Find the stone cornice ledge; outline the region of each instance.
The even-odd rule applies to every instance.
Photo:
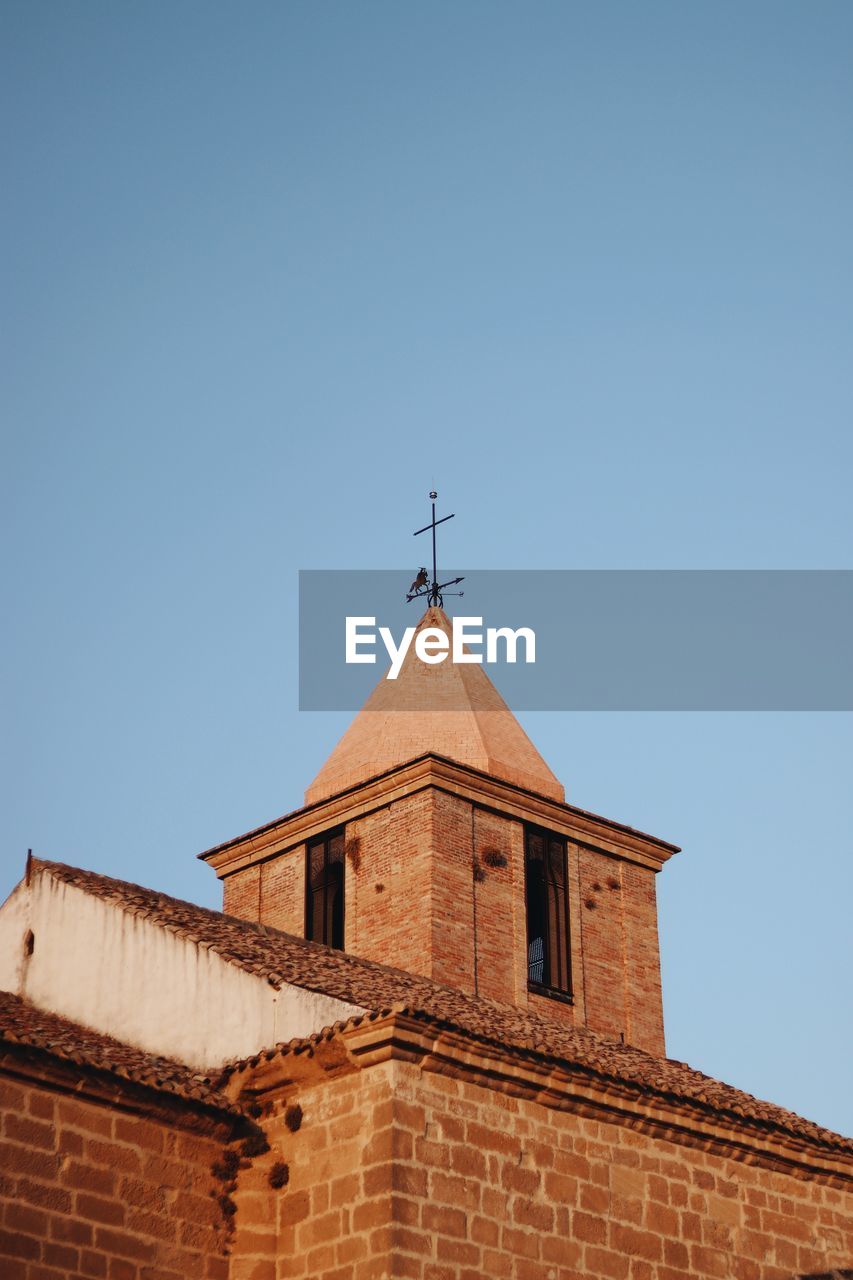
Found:
[[[378,1017],[357,1019],[307,1040],[291,1042],[236,1068],[225,1091],[231,1098],[289,1093],[308,1084],[391,1061],[403,1061],[432,1072],[536,1102],[545,1107],[635,1129],[661,1139],[805,1179],[819,1179],[848,1190],[853,1182],[853,1156],[746,1117],[605,1075],[578,1064],[556,1062],[520,1048],[487,1043],[469,1035],[423,1021],[407,1013],[390,1012]]]
[[[575,841],[658,871],[679,847],[624,825],[444,758],[429,754],[410,761],[327,799],[321,800],[199,854],[222,878],[290,850],[321,833],[385,807],[428,786],[471,800],[474,804],[526,822],[538,823]]]

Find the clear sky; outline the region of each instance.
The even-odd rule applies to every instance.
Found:
[[[2,897],[20,875],[27,849],[219,906],[219,884],[194,853],[296,806],[348,717],[297,712],[296,604],[298,568],[400,568],[406,586],[422,558],[410,535],[427,517],[430,486],[457,515],[446,537],[453,564],[486,568],[850,568],[853,371],[853,7],[848,3],[374,3],[69,3],[4,0],[2,7],[2,468]],[[837,1129],[853,1132],[850,1080],[851,716],[843,714],[539,714],[521,718],[575,802],[684,845],[658,881],[669,1054]]]

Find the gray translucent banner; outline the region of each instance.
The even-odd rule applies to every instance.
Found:
[[[535,663],[525,663],[522,643],[514,666],[505,660],[506,645],[498,644],[498,663],[480,665],[513,710],[853,710],[853,571],[518,570],[443,570],[442,581],[464,575],[463,597],[444,596],[447,616],[482,618],[482,628],[529,628],[535,633]],[[391,664],[379,634],[373,647],[363,642],[357,652],[376,654],[376,663],[346,663],[346,617],[375,618],[374,632],[385,626],[399,646],[405,628],[419,624],[428,601],[405,602],[413,573],[393,570],[355,571],[306,570],[299,574],[299,707],[304,710],[354,710],[360,708]],[[442,679],[442,707],[466,706],[471,683]],[[427,710],[436,685],[433,676],[422,681],[421,707]],[[412,685],[409,679],[405,710],[412,710]],[[394,698],[383,698],[383,706],[393,708]],[[468,651],[486,653],[485,643]]]

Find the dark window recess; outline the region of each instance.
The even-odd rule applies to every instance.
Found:
[[[525,871],[528,955],[528,981],[531,986],[569,997],[571,993],[567,889],[567,856],[565,839],[529,828],[525,836]]]
[[[344,832],[340,831],[319,838],[307,846],[306,884],[306,938],[343,950],[344,946]]]

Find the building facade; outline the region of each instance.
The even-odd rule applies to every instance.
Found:
[[[761,1280],[853,1274],[853,1142],[665,1057],[654,881],[677,847],[575,807],[479,667],[423,667],[408,660],[397,682],[381,682],[307,791],[304,808],[200,855],[223,881],[224,912],[211,912],[134,884],[36,859],[0,912],[0,1096],[3,1103],[0,1271],[5,1280],[179,1280],[385,1279],[508,1280],[687,1280],[688,1276]],[[443,613],[431,609],[420,625],[447,627]]]

